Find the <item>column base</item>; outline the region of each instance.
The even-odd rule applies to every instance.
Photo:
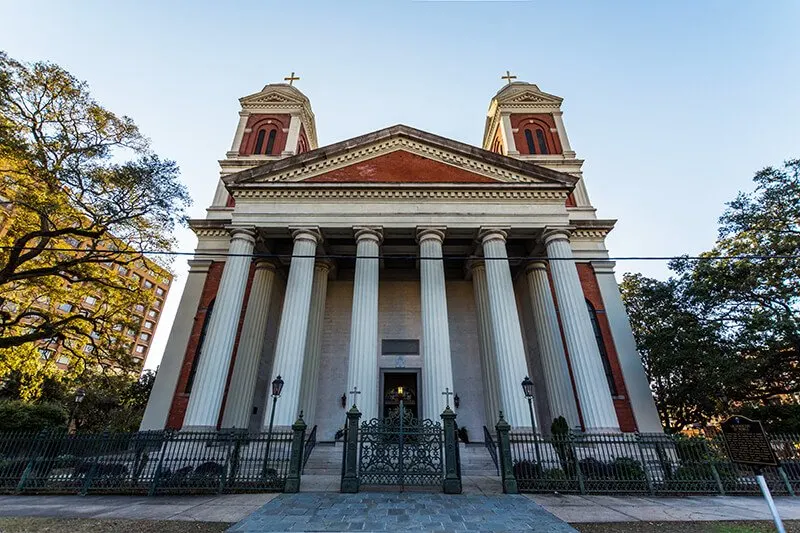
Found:
[[[462,485],[461,480],[456,478],[457,479],[445,479],[443,485],[443,492],[446,494],[462,494]]]
[[[341,480],[340,491],[342,493],[359,493],[359,480],[356,478],[348,478],[346,477]]]

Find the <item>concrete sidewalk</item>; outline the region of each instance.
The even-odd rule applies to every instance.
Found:
[[[569,523],[628,522],[644,521],[649,522],[688,521],[771,520],[771,515],[766,503],[762,497],[748,496],[694,496],[665,498],[626,496],[593,496],[528,494],[526,496],[554,515]],[[788,497],[774,497],[782,520],[800,520],[800,498]]]

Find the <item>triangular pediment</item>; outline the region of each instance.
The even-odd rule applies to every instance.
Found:
[[[542,91],[534,84],[523,82],[515,82],[505,87],[498,92],[494,100],[499,104],[551,104],[556,106],[560,105],[563,99],[557,96]]]
[[[415,185],[432,184],[539,184],[546,187],[571,188],[578,178],[524,161],[505,156],[402,125],[398,125],[301,154],[269,162],[223,178],[228,187],[256,188],[259,184],[298,183],[319,184],[323,183],[363,185],[374,184]]]
[[[304,94],[294,87],[287,84],[271,84],[265,86],[262,91],[240,98],[240,102],[244,108],[256,105],[263,104],[276,105],[274,104],[297,105],[308,104],[308,99]]]

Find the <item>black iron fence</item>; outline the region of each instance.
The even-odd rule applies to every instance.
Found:
[[[721,435],[714,433],[693,437],[661,434],[575,434],[546,436],[510,431],[506,436],[500,431],[497,440],[507,438],[510,454],[509,469],[505,469],[502,477],[515,480],[517,489],[522,492],[553,492],[590,494],[631,493],[673,495],[697,493],[714,494],[760,494],[753,469],[731,463]],[[771,435],[770,441],[780,462],[780,467],[764,468],[764,474],[773,493],[794,495],[800,488],[800,435]],[[503,454],[503,445],[498,448]]]
[[[296,461],[298,477],[305,426],[301,425],[300,449],[295,450],[298,431],[275,431],[271,433],[158,431],[153,432],[85,434],[66,434],[62,431],[45,431],[38,433],[0,433],[0,493],[75,494],[145,494],[220,493],[283,491],[288,477],[292,474],[292,461]]]

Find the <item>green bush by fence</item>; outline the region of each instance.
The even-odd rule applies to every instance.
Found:
[[[111,494],[215,493],[283,491],[294,464],[298,476],[303,453],[304,426],[299,438],[296,431],[277,431],[253,435],[241,432],[151,432],[84,434],[68,435],[62,430],[45,430],[38,432],[14,432],[0,433],[0,493],[73,494],[103,493]]]
[[[525,492],[624,493],[660,494],[671,495],[698,493],[737,494],[760,494],[753,469],[730,463],[721,435],[717,433],[696,437],[660,434],[585,434],[557,432],[550,436],[513,432],[508,435],[512,469],[519,490]],[[772,435],[769,439],[781,465],[776,468],[764,468],[764,474],[773,493],[794,495],[800,486],[800,435]]]

